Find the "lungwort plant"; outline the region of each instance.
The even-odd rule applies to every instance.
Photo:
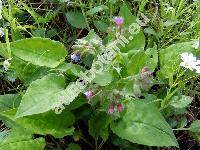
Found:
[[[70,48],[63,42],[41,34],[45,24],[54,18],[62,8],[56,12],[48,14],[43,18],[22,2],[18,5],[23,6],[23,10],[18,9],[10,0],[3,9],[0,4],[2,16],[1,25],[2,41],[0,45],[1,65],[1,79],[15,86],[0,96],[0,118],[2,122],[0,136],[0,149],[15,150],[29,149],[38,150],[49,149],[49,138],[61,142],[67,139],[66,145],[58,144],[52,149],[85,149],[80,145],[87,145],[86,147],[97,150],[102,148],[107,143],[112,143],[113,148],[117,146],[126,149],[136,149],[139,145],[165,147],[180,147],[174,134],[177,130],[186,130],[198,140],[200,139],[200,123],[198,119],[191,123],[183,116],[194,99],[186,92],[191,82],[200,76],[200,42],[197,38],[175,43],[161,48],[156,43],[165,35],[160,35],[152,45],[147,40],[143,29],[150,32],[150,28],[145,28],[143,24],[149,25],[151,18],[146,17],[142,12],[146,3],[138,1],[140,9],[136,16],[132,14],[130,3],[121,2],[119,13],[114,16],[105,17],[108,23],[103,23],[99,21],[94,22],[98,32],[91,29],[89,16],[101,13],[112,13],[111,5],[116,5],[115,1],[110,2],[108,6],[104,5],[97,6],[87,11],[84,10],[84,3],[80,1],[81,11],[66,11],[65,16],[72,29],[79,28],[90,31],[85,37],[76,39]],[[35,21],[35,25],[20,25],[17,18],[19,14],[25,13],[30,13]],[[108,27],[104,29],[103,37],[98,34],[104,25]],[[66,2],[70,6],[76,6],[77,2]],[[182,7],[177,10],[181,16],[181,11]],[[178,14],[173,17],[178,19]],[[172,116],[179,118],[177,121]],[[163,40],[169,38],[165,36]]]

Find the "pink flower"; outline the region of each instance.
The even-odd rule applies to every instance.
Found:
[[[122,104],[120,102],[117,106],[118,111],[120,112],[124,111],[122,110],[124,109]]]
[[[113,114],[115,110],[114,111],[114,106],[110,106],[108,110],[109,115],[110,114]]]
[[[84,93],[87,99],[91,99],[92,98],[94,94],[93,91],[90,90]]]
[[[120,25],[121,27],[124,21],[124,18],[120,16],[118,17],[114,17],[114,20],[116,24],[119,28]]]

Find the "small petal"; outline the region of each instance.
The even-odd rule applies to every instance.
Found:
[[[200,64],[200,61],[195,57],[194,56],[192,53],[188,53],[186,52],[184,53],[183,53],[180,55],[183,62],[180,63],[180,66],[183,67],[184,67],[193,71],[197,66],[198,65]]]
[[[118,17],[114,17],[114,20],[117,26],[121,26],[123,24],[124,20],[124,18],[120,16]]]

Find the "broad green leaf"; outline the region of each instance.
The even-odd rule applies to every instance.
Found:
[[[92,21],[94,22],[94,26],[99,30],[102,32],[107,32],[108,26],[109,28],[108,24],[104,23],[106,22],[100,21]]]
[[[88,124],[89,124],[89,132],[91,136],[92,134],[93,138],[98,138],[100,136],[105,142],[108,138],[109,134],[108,127],[112,120],[112,119],[108,114],[104,112],[100,112],[99,114],[95,114],[95,115],[91,117]]]
[[[122,52],[126,53],[130,51],[134,51],[142,49],[144,49],[145,43],[145,37],[143,32],[141,31],[136,34],[131,35],[131,32],[130,34],[127,30],[126,32],[123,36],[129,41],[127,45],[124,41],[124,45],[126,46],[121,45],[123,44],[120,45],[121,42],[123,41],[124,40],[119,40],[122,41],[120,42],[116,42],[119,43],[117,44],[121,52]]]
[[[1,142],[0,143],[1,150],[33,150],[44,150],[45,144],[45,140],[42,138],[32,139],[32,135],[28,132],[23,129],[15,128],[17,129],[11,129],[11,130],[6,138]]]
[[[160,60],[160,75],[164,77],[168,78],[174,74],[177,70],[180,64],[181,60],[180,54],[185,53],[183,52],[193,53],[193,54],[198,57],[196,58],[200,57],[200,53],[199,49],[196,49],[192,46],[195,44],[196,40],[195,41],[185,42],[175,44],[171,45],[168,47],[164,49],[160,50],[159,56]]]
[[[85,19],[82,13],[80,12],[67,12],[66,15],[68,22],[73,26],[77,28],[86,28],[87,26]]]
[[[108,7],[105,5],[101,5],[96,7],[95,7],[91,9],[86,12],[86,15],[94,15],[96,13],[106,10],[108,10]]]
[[[131,141],[131,142],[145,145],[150,146],[174,146],[178,147],[178,144],[172,130],[159,111],[153,104],[148,104],[144,102],[137,100],[132,100],[127,103],[126,107],[126,111],[123,116],[121,120],[115,121],[111,124],[111,128],[114,133],[123,139],[125,139]]]
[[[31,83],[25,94],[22,98],[21,103],[18,109],[16,116],[17,118],[30,115],[42,113],[54,108],[54,103],[60,99],[59,95],[56,95],[56,93],[58,93],[63,90],[64,90],[65,82],[64,78],[62,75],[54,74],[49,74],[47,75],[41,79],[39,79]]]
[[[147,58],[147,54],[146,56],[145,51],[142,50],[136,53],[136,54],[132,56],[128,63],[127,68],[128,73],[129,75],[133,75],[139,73],[140,70],[145,66]]]
[[[192,123],[189,128],[190,131],[195,132],[199,132],[200,134],[200,120],[196,120],[193,122]]]
[[[74,117],[72,113],[68,111],[64,111],[60,114],[54,114],[56,113],[51,111],[45,113],[34,115],[16,119],[15,122],[22,127],[26,129],[35,134],[46,135],[46,134],[50,134],[57,138],[63,138],[63,137],[68,135],[72,135],[74,128],[70,126],[72,126],[74,122]],[[5,115],[10,118],[13,119],[14,116],[16,112],[16,110],[12,110],[10,111],[4,112]]]
[[[170,100],[170,105],[176,108],[182,108],[186,107],[191,103],[193,98],[189,96],[182,95],[179,97],[180,96],[176,96],[172,97],[171,102]]]
[[[125,2],[124,2],[120,8],[119,16],[122,16],[124,19],[124,21],[123,25],[127,27],[131,24],[134,23],[136,23],[136,16],[132,15],[131,11],[130,10],[127,6]]]
[[[107,72],[104,72],[97,74],[94,80],[94,82],[101,86],[105,86],[112,82],[112,77],[111,73]]]
[[[146,66],[152,71],[156,70],[155,69],[158,65],[158,53],[156,48],[154,47],[155,48],[150,48],[145,51],[145,52],[148,57],[146,62]]]
[[[67,54],[67,53],[64,46],[59,42],[54,41],[46,38],[28,38],[30,39],[25,39],[21,40],[11,43],[11,49],[13,54],[17,57],[25,61],[27,61],[35,65],[42,66],[51,67],[49,68],[54,68],[64,61]]]
[[[11,64],[15,71],[14,74],[14,76],[19,78],[20,80],[24,82],[25,85],[28,85],[33,81],[42,77],[43,77],[43,76],[48,74],[49,68],[45,67],[43,67],[37,66],[22,60],[16,57],[12,59]]]
[[[18,107],[20,103],[21,97],[19,94],[8,94],[4,95],[0,95],[0,112],[6,111],[11,109],[16,108]]]

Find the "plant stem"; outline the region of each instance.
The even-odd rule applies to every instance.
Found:
[[[171,129],[174,131],[184,130],[182,131],[186,130],[189,130],[189,128],[178,128],[176,129]]]

